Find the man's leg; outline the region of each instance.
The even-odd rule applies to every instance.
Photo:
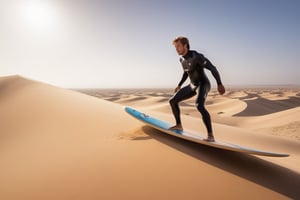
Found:
[[[208,82],[204,83],[202,83],[199,88],[199,93],[196,102],[197,108],[200,113],[201,113],[202,117],[202,119],[206,127],[208,136],[207,141],[209,141],[213,142],[214,140],[214,138],[212,128],[210,115],[208,111],[206,110],[205,105],[206,98],[210,89],[210,83]]]
[[[188,86],[184,87],[177,92],[169,101],[172,111],[176,121],[176,126],[170,128],[173,129],[182,129],[180,114],[180,111],[178,103],[189,98],[193,97],[196,93],[196,92],[192,90],[192,89],[189,84]]]

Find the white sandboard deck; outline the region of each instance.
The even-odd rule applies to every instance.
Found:
[[[262,156],[279,157],[285,157],[289,156],[288,154],[269,152],[256,149],[248,147],[236,145],[237,144],[228,143],[223,141],[217,140],[214,142],[208,142],[203,140],[207,137],[199,133],[193,133],[193,131],[185,130],[181,131],[177,130],[170,130],[168,129],[172,126],[170,123],[163,121],[136,110],[130,107],[125,107],[125,111],[132,116],[137,119],[152,127],[170,135],[201,144],[221,149],[223,149],[249,154],[253,154]]]

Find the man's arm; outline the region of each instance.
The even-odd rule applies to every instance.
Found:
[[[218,90],[220,94],[224,94],[225,92],[225,88],[222,83],[221,78],[217,69],[208,59],[203,56],[202,57],[201,62],[204,67],[205,68],[209,70],[210,70],[216,81],[218,86]]]
[[[216,67],[206,58],[204,58],[203,65],[206,69],[210,70],[216,81],[218,85],[222,85],[222,82],[218,71]]]
[[[181,87],[184,82],[185,82],[188,77],[188,76],[187,72],[184,72],[180,81],[178,85],[179,86]]]
[[[175,92],[179,91],[182,85],[186,80],[188,77],[188,76],[187,72],[184,72],[180,81],[178,85],[175,89]]]

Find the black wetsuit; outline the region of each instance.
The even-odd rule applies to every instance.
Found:
[[[187,54],[179,59],[181,63],[184,71],[182,78],[177,86],[181,86],[186,80],[189,77],[191,84],[181,89],[171,98],[169,102],[171,106],[174,117],[175,115],[176,124],[181,124],[180,114],[180,110],[178,104],[180,102],[187,99],[192,97],[198,93],[197,99],[196,100],[196,104],[197,108],[201,114],[208,133],[212,133],[211,119],[209,114],[205,107],[205,100],[210,89],[210,83],[204,71],[204,68],[210,70],[216,80],[218,85],[222,84],[219,74],[215,66],[205,57],[201,54],[195,51],[189,50]]]

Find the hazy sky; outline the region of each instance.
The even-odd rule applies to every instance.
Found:
[[[182,70],[178,56],[172,44],[173,38],[180,35],[187,36],[190,40],[191,48],[203,53],[218,69],[225,85],[254,84],[300,84],[300,0],[222,0],[216,1],[184,0],[53,0],[0,0],[0,76],[16,74],[62,87],[102,87],[106,88],[123,87],[175,87],[181,78]],[[207,72],[212,83],[216,84],[214,78]]]

